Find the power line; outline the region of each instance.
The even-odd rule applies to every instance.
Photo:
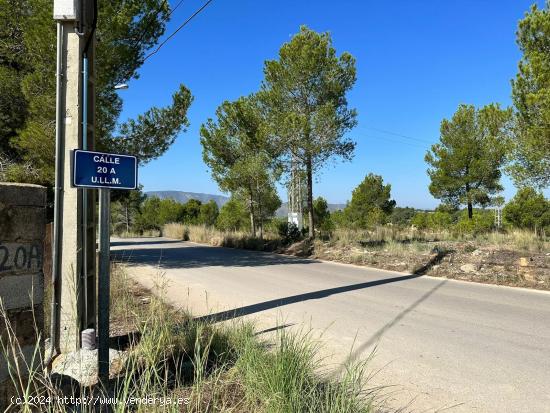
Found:
[[[134,48],[140,44],[147,33],[149,32],[152,21],[152,19],[157,17],[158,15],[163,9],[167,4],[168,0],[163,0],[163,1],[157,9],[153,13],[148,15],[149,16],[144,17],[144,21],[146,18],[150,21],[148,23],[142,31],[140,35],[134,43],[133,49]],[[166,17],[169,17],[171,13],[170,11],[170,14]]]
[[[368,127],[367,129],[368,129],[382,133],[388,134],[408,139],[414,140],[419,142],[431,144],[433,142],[431,142],[427,140],[402,134],[399,133],[386,130],[372,127]]]
[[[180,0],[174,7],[170,9],[167,15],[162,19],[160,23],[166,22],[171,16],[179,7],[183,2],[185,0]],[[134,47],[139,46],[145,35],[149,33],[150,27],[151,29],[150,24],[148,24],[144,29],[141,34],[137,40],[134,44]],[[156,11],[150,16],[158,16],[158,14],[162,11],[164,7],[167,3],[167,0],[164,0]],[[152,19],[151,21],[150,23],[152,23]]]
[[[172,15],[183,2],[185,0],[180,0],[170,11],[166,19],[164,19],[164,21]]]
[[[367,138],[378,139],[379,139],[394,143],[402,144],[414,147],[419,148],[425,149],[425,147],[419,144],[408,142],[401,141],[387,137],[368,135]]]
[[[207,7],[213,0],[208,0],[184,22],[169,36],[161,43],[160,43],[156,49],[145,57],[142,63],[143,63],[155,54],[172,38],[184,27],[195,17]]]

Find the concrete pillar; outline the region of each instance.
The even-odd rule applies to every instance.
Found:
[[[76,32],[74,22],[63,22],[64,43],[62,71],[63,75],[63,94],[62,99],[64,110],[63,140],[64,146],[64,180],[61,249],[61,297],[59,314],[60,320],[60,329],[59,342],[61,352],[68,352],[76,350],[80,347],[80,332],[82,325],[82,305],[83,301],[81,276],[82,272],[82,230],[81,226],[82,196],[79,189],[71,187],[71,150],[81,148],[82,142],[81,124],[82,120],[81,96],[82,92],[82,50],[85,42]]]
[[[38,340],[38,336],[43,334],[43,302],[44,292],[43,267],[45,223],[46,188],[37,185],[0,183],[0,299],[4,313],[0,315],[0,336],[5,346],[14,343],[20,368],[30,363],[36,347],[42,351],[42,344]],[[8,361],[13,365],[14,359],[0,350],[0,411],[4,411],[9,405],[9,401],[16,391],[9,374]],[[36,357],[34,368],[38,368],[41,357]],[[8,325],[10,325],[15,337],[8,335]],[[26,374],[24,367],[22,372]]]

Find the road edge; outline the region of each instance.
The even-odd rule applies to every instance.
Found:
[[[352,267],[360,269],[371,270],[397,275],[412,275],[412,273],[392,270],[388,270],[369,266],[354,264],[317,258],[303,257],[297,257],[293,255],[266,251],[260,251],[248,249],[226,247],[224,246],[217,246],[191,241],[179,240],[180,242],[215,248],[220,248],[234,250],[240,250],[266,254],[277,256],[283,256],[302,260],[305,259],[330,264]],[[550,295],[550,291],[544,290],[527,288],[485,283],[473,281],[461,280],[451,278],[426,275],[421,275],[420,277],[436,280],[445,280],[461,284],[476,285],[491,288],[500,288],[517,291],[533,293],[537,293],[545,295]],[[172,240],[178,240],[176,239],[165,237],[160,237]]]

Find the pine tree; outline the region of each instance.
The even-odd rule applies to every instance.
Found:
[[[516,77],[512,82],[512,95],[516,111],[516,124],[513,151],[513,162],[509,170],[517,186],[533,186],[541,189],[550,186],[550,1],[547,0],[545,9],[539,9],[536,4],[532,6],[531,10],[519,24],[517,35],[517,42],[524,55],[519,63],[519,71]]]
[[[550,201],[546,199],[542,193],[538,193],[535,189],[528,187],[524,187],[519,190],[511,201],[503,208],[503,214],[505,221],[519,228],[527,228],[535,230],[542,230],[546,227],[550,226]]]
[[[473,205],[487,206],[491,201],[491,196],[504,189],[500,183],[501,171],[508,148],[511,113],[511,109],[503,110],[496,104],[492,104],[477,110],[473,105],[460,105],[451,120],[444,119],[441,124],[440,133],[440,142],[431,146],[431,150],[426,153],[425,160],[430,166],[427,173],[431,179],[429,189],[431,194],[444,202],[455,205],[466,204],[468,208],[468,218],[473,218]]]
[[[396,203],[391,197],[391,184],[384,185],[382,176],[369,173],[364,179],[353,191],[351,200],[344,210],[344,214],[347,222],[354,227],[365,228],[375,225],[384,223],[391,214]]]
[[[56,34],[55,22],[52,18],[52,0],[0,0],[0,123],[0,162],[4,159],[10,160],[8,170],[1,173],[5,179],[38,183],[52,187],[54,178],[55,130],[55,78]],[[96,100],[96,148],[108,152],[124,152],[138,156],[142,164],[163,154],[181,130],[188,125],[186,113],[192,101],[191,92],[183,85],[174,93],[172,104],[165,108],[152,108],[143,114],[116,127],[122,108],[122,101],[113,89],[115,85],[138,77],[137,70],[142,64],[145,53],[163,33],[169,12],[169,4],[161,0],[138,0],[129,2],[120,0],[99,2],[99,13],[97,35],[101,40],[97,42],[95,61],[97,70],[95,82]]]
[[[210,200],[210,201],[200,206],[199,221],[202,224],[209,226],[214,226],[219,215],[219,209],[217,204],[214,200]]]
[[[313,189],[313,175],[324,167],[329,160],[339,157],[348,160],[352,158],[355,146],[354,142],[344,137],[345,133],[356,125],[356,110],[348,108],[346,95],[355,83],[356,77],[355,60],[350,53],[342,53],[338,58],[329,33],[318,33],[303,26],[299,33],[281,47],[278,60],[265,61],[264,70],[265,76],[259,96],[269,117],[272,128],[271,140],[287,167],[287,173],[295,165],[306,172],[307,192],[307,208],[309,216],[309,237],[314,238]]]
[[[216,111],[216,121],[209,119],[201,128],[201,143],[203,147],[203,159],[210,169],[213,177],[223,191],[231,192],[236,200],[240,201],[246,206],[250,219],[250,232],[255,237],[258,228],[262,236],[264,220],[273,214],[280,205],[280,201],[275,191],[274,182],[277,175],[277,170],[274,159],[266,140],[266,125],[255,96],[240,97],[236,102],[224,102]]]

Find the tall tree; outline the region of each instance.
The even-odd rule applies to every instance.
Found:
[[[249,213],[251,234],[255,236],[258,226],[262,233],[263,221],[266,215],[272,214],[280,204],[274,186],[274,180],[277,175],[277,169],[266,139],[267,128],[255,96],[240,97],[236,102],[224,102],[216,111],[217,121],[210,119],[201,127],[201,143],[203,147],[203,159],[210,169],[213,177],[223,191],[231,192],[238,199],[242,201],[247,208]]]
[[[136,221],[136,229],[141,232],[149,230],[159,230],[162,228],[163,222],[161,222],[160,216],[161,202],[160,198],[154,196],[152,197],[147,197],[144,201],[141,206],[141,213],[137,216]]]
[[[519,63],[519,71],[516,77],[512,82],[512,95],[516,111],[516,123],[513,156],[513,162],[509,170],[517,186],[530,185],[541,189],[550,186],[550,1],[547,0],[545,9],[539,9],[536,4],[532,6],[531,10],[519,24],[517,35],[517,42],[523,54],[522,58]]]
[[[27,16],[27,12],[19,0],[0,0],[0,151],[3,155],[5,164],[8,160],[14,160],[16,153],[10,141],[16,134],[17,130],[23,126],[27,111],[27,104],[21,86],[21,80],[28,69],[25,59],[25,50],[23,40],[23,27],[22,23]]]
[[[214,226],[219,215],[219,208],[217,204],[214,200],[210,200],[209,202],[205,203],[200,206],[199,221],[202,224],[209,226]]]
[[[129,191],[128,196],[123,197],[120,199],[120,203],[123,216],[122,221],[126,228],[126,231],[129,232],[134,226],[136,219],[140,212],[141,205],[147,196],[142,192],[143,188],[141,184],[137,190]]]
[[[515,226],[521,228],[527,228],[534,229],[535,231],[544,229],[550,225],[550,201],[545,198],[543,194],[530,187],[524,187],[519,189],[513,199],[504,207],[503,211],[504,219]]]
[[[441,124],[440,131],[440,142],[433,145],[424,158],[429,165],[428,174],[431,179],[429,189],[431,194],[444,202],[455,205],[466,204],[468,208],[468,216],[470,220],[473,216],[473,205],[487,206],[491,201],[491,196],[504,189],[500,183],[501,171],[508,148],[510,125],[512,114],[511,109],[501,110],[498,104],[492,104],[477,110],[473,105],[460,105],[451,120],[444,119]]]
[[[216,223],[216,227],[222,230],[227,231],[236,231],[246,226],[247,220],[247,212],[245,206],[238,200],[233,197],[231,197],[229,201],[224,204],[220,210]]]
[[[172,95],[172,105],[162,108],[153,107],[135,119],[130,119],[121,125],[118,132],[106,137],[99,145],[109,151],[113,150],[134,155],[138,157],[140,164],[144,164],[162,155],[172,144],[180,131],[189,125],[187,111],[193,99],[189,90],[184,85],[180,85],[179,90]]]
[[[326,199],[322,197],[317,197],[314,201],[313,207],[314,211],[314,218],[318,228],[322,232],[329,233],[332,231],[334,226]]]
[[[0,33],[2,40],[0,47],[0,92],[0,96],[0,134],[8,136],[0,145],[1,157],[11,159],[9,171],[4,174],[9,180],[30,181],[52,186],[54,176],[55,114],[55,68],[56,36],[55,23],[52,18],[52,0],[0,0]],[[137,70],[141,65],[146,51],[155,44],[164,31],[169,12],[169,3],[162,0],[141,0],[131,1],[115,0],[110,2],[100,1],[97,33],[98,39],[95,58],[97,71],[95,82],[96,90],[96,144],[98,149],[109,151],[123,151],[139,156],[141,163],[145,163],[163,153],[183,127],[188,125],[186,114],[192,99],[189,90],[182,85],[174,95],[172,104],[165,108],[152,108],[136,118],[116,127],[122,108],[122,101],[114,90],[114,85],[138,77]],[[2,100],[8,96],[20,105],[3,105]],[[9,34],[8,41],[4,43],[4,33]],[[7,26],[3,24],[5,20],[9,22]],[[9,15],[11,9],[16,11]]]
[[[182,213],[181,220],[186,223],[197,224],[199,221],[202,204],[200,200],[193,199],[189,199],[182,207]]]
[[[391,214],[396,203],[391,197],[391,184],[384,185],[382,176],[369,173],[364,179],[353,191],[351,200],[344,210],[344,214],[348,222],[355,227],[364,228],[374,225],[383,223]]]
[[[314,201],[313,207],[315,219],[318,225],[322,225],[325,220],[330,219],[330,213],[326,199],[322,197],[317,197]]]
[[[254,175],[255,179],[253,184],[252,197],[253,214],[254,224],[259,233],[259,237],[263,239],[264,227],[265,222],[274,216],[276,210],[280,207],[282,203],[278,195],[272,178],[267,174],[263,174],[264,165],[266,164],[265,159],[258,158],[251,163],[251,167],[248,173]],[[243,187],[234,193],[235,198],[240,200],[246,205],[250,205],[249,192]]]
[[[141,184],[137,190],[128,191],[124,190],[117,190],[111,191],[111,222],[116,233],[123,232],[129,233],[134,228],[135,222],[141,211],[141,206],[147,197],[142,191],[143,187]]]
[[[339,157],[349,160],[353,155],[355,143],[344,137],[345,133],[356,125],[356,110],[348,108],[346,95],[355,83],[356,77],[355,60],[351,54],[345,52],[337,56],[329,33],[317,33],[302,25],[299,33],[281,47],[278,60],[265,61],[264,76],[260,97],[272,124],[272,141],[289,169],[294,166],[306,171],[307,189],[307,206],[309,217],[309,236],[314,238],[313,187],[313,177],[329,160]]]

